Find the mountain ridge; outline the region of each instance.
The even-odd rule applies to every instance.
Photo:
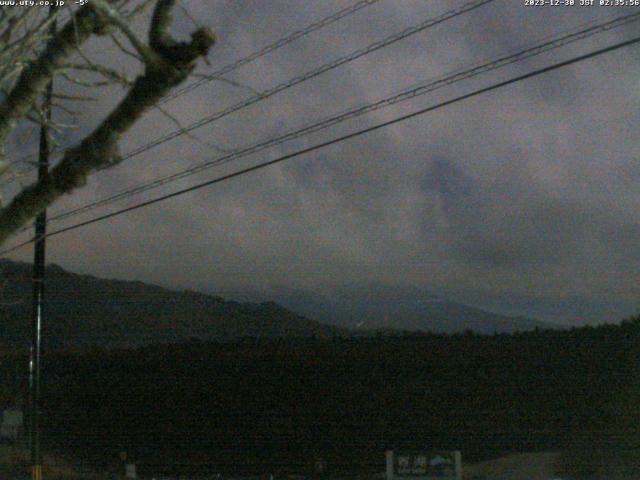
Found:
[[[415,288],[399,288],[380,284],[362,285],[347,284],[323,294],[303,290],[283,289],[275,289],[267,292],[245,291],[219,291],[214,293],[226,298],[233,297],[249,301],[259,301],[266,298],[270,298],[290,310],[304,316],[359,332],[365,331],[388,330],[417,331],[451,334],[460,333],[470,330],[480,334],[510,333],[537,329],[560,329],[566,326],[522,316],[512,316],[495,313],[444,298],[435,294]]]
[[[157,343],[178,343],[190,341],[212,340],[227,341],[243,337],[267,338],[348,335],[348,330],[311,320],[289,311],[273,302],[253,303],[242,303],[190,290],[177,291],[137,281],[110,280],[69,272],[53,264],[47,267],[44,307],[46,318],[43,328],[43,340],[45,347],[51,349],[128,348]],[[28,347],[31,304],[31,264],[0,259],[0,270],[4,284],[0,299],[0,348]]]
[[[357,286],[343,289],[331,296],[293,290],[286,295],[276,293],[258,298],[226,299],[219,295],[186,290],[174,290],[137,281],[107,279],[73,273],[55,264],[47,266],[44,309],[46,317],[43,328],[43,347],[54,350],[104,348],[133,348],[155,343],[177,343],[212,340],[225,342],[249,336],[257,340],[274,338],[391,335],[409,331],[441,333],[461,333],[468,330],[483,334],[554,328],[560,326],[523,318],[502,316],[442,299],[433,295],[413,291],[405,292],[386,286]],[[0,275],[5,284],[0,291],[0,349],[28,349],[30,336],[31,296],[31,264],[0,259]]]

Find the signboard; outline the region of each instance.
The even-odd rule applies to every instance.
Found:
[[[137,479],[136,469],[136,465],[134,464],[126,464],[125,469],[125,478],[128,479]]]
[[[23,414],[21,410],[13,409],[7,409],[2,412],[2,422],[0,425],[0,437],[10,439],[16,441],[23,426]]]
[[[461,467],[461,459],[460,452],[424,451],[387,451],[387,480],[433,480],[459,480],[462,478]]]

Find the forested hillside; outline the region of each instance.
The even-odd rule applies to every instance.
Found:
[[[640,441],[639,373],[640,318],[618,325],[498,336],[454,335],[415,335],[350,339],[246,340],[232,343],[196,343],[151,346],[141,349],[46,356],[44,363],[44,440],[51,449],[61,449],[97,463],[113,461],[124,447],[138,458],[141,471],[157,472],[218,471],[238,474],[277,471],[303,471],[311,466],[313,455],[325,456],[333,472],[381,470],[384,449],[402,446],[461,450],[466,460],[481,460],[511,452],[565,450],[567,467],[587,469],[612,461],[637,463],[637,447]],[[6,369],[15,358],[2,362]]]
[[[242,337],[321,336],[346,334],[347,330],[320,323],[298,315],[272,302],[254,303],[240,303],[192,291],[176,291],[140,282],[101,279],[91,276],[71,273],[55,265],[50,265],[47,271],[45,313],[46,320],[43,326],[43,342],[46,350],[69,350],[88,349],[98,346],[102,348],[131,348],[159,342],[183,342],[194,338],[227,341]],[[26,351],[29,345],[32,285],[32,268],[30,264],[0,260],[0,278],[3,282],[0,292],[0,349],[12,351]]]

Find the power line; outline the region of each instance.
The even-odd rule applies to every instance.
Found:
[[[315,31],[321,29],[381,0],[362,0],[354,4],[292,33],[276,41],[251,54],[225,66],[193,83],[176,90],[166,96],[159,104],[165,103],[189,92],[234,70],[254,61],[263,56],[293,42],[294,41]]]
[[[271,97],[279,93],[336,68],[378,50],[439,24],[490,3],[495,0],[475,0],[460,7],[448,11],[436,17],[428,19],[421,23],[389,36],[385,38],[311,70],[221,110],[199,120],[186,127],[179,129],[162,136],[123,155],[123,160],[129,159],[175,138],[218,120],[230,114]]]
[[[190,187],[143,202],[66,227],[50,232],[41,238],[46,238],[73,230],[114,217],[215,184],[300,156],[386,127],[439,109],[498,89],[558,69],[607,53],[635,44],[640,42],[640,36],[635,38],[548,66],[474,91],[400,117],[317,144],[241,170],[200,183]],[[14,246],[0,251],[0,255],[4,255],[40,239],[33,238]]]
[[[382,0],[360,0],[354,4],[308,25],[283,37],[268,45],[250,54],[220,68],[216,71],[197,81],[174,91],[164,97],[157,105],[161,105],[176,98],[194,90],[207,83],[215,80],[276,50],[285,46],[303,37],[332,24],[378,2]],[[32,159],[36,154],[30,153],[12,161],[10,165],[26,162]]]
[[[105,198],[51,217],[49,221],[62,220],[161,186],[182,179],[210,168],[236,160],[302,136],[310,134],[376,110],[390,106],[476,76],[543,53],[632,22],[640,20],[640,12],[621,17],[552,39],[519,52],[448,74],[427,84],[420,84],[378,101],[360,106],[307,125],[279,136],[238,149],[216,158],[173,174],[168,175],[130,189],[125,190]]]
[[[451,10],[394,34],[348,54],[328,63],[322,65],[239,102],[201,119],[189,125],[159,137],[123,155],[121,160],[126,160],[136,156],[160,145],[192,131],[275,95],[279,93],[336,68],[378,50],[439,24],[490,3],[495,0],[475,0]]]

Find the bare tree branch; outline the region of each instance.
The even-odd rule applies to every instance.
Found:
[[[56,70],[71,53],[78,43],[84,41],[101,26],[102,22],[91,8],[83,7],[75,16],[75,22],[70,22],[48,42],[47,46],[37,59],[23,70],[16,84],[0,106],[0,161],[4,155],[3,147],[9,134],[15,127],[18,120],[25,117],[35,104]]]
[[[85,184],[87,176],[94,171],[117,164],[121,159],[117,149],[119,140],[140,118],[174,87],[186,79],[194,69],[197,59],[207,55],[215,40],[214,34],[204,27],[193,32],[190,42],[178,42],[170,35],[171,15],[175,0],[158,0],[153,13],[149,36],[148,52],[144,55],[145,71],[136,80],[124,98],[98,127],[75,147],[67,150],[61,160],[44,179],[26,188],[14,198],[8,206],[0,211],[0,244],[27,222],[60,197]],[[39,57],[35,63],[26,68],[17,84],[0,108],[0,144],[4,141],[17,120],[27,114],[55,70],[63,65],[64,60],[79,43],[84,41],[92,34],[109,33],[107,26],[114,26],[122,30],[121,18],[116,10],[104,11],[105,3],[101,0],[92,0],[89,8],[80,9],[76,15],[75,25],[71,22],[50,40],[45,50],[46,54]],[[32,76],[29,81],[27,71]]]
[[[66,79],[78,85],[92,87],[117,83],[126,86],[131,86],[132,82],[122,73],[114,69],[96,63],[84,64],[79,64],[71,63],[63,65],[65,69],[84,71],[96,74],[105,79],[104,81],[92,82],[79,79],[71,76],[64,71],[61,72],[61,75],[66,75]]]
[[[161,112],[162,114],[174,123],[183,134],[197,143],[217,151],[218,152],[227,154],[232,151],[217,145],[212,142],[208,142],[203,140],[191,132],[187,131],[180,121],[166,110],[159,105],[154,105],[154,108]]]
[[[110,6],[109,3],[104,0],[91,0],[95,3],[91,4],[106,18],[111,26],[115,26],[123,33],[138,52],[146,64],[149,64],[158,61],[156,57],[156,53],[143,42],[139,40],[137,36],[130,27],[126,19],[121,16],[119,12]]]
[[[110,36],[115,45],[124,53],[141,62],[143,62],[142,58],[138,55],[126,48],[118,38],[116,34],[111,34]]]

